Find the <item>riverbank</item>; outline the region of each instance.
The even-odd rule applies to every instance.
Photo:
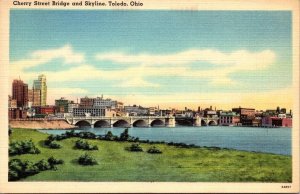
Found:
[[[51,149],[44,145],[44,141],[49,135],[33,130],[28,129],[25,134],[22,129],[14,129],[10,137],[10,141],[18,141],[31,139],[41,152],[40,154],[28,154],[10,157],[10,159],[17,158],[23,160],[28,160],[34,162],[53,156],[58,159],[64,159],[64,165],[57,166],[57,170],[44,171],[40,173],[21,180],[22,181],[138,181],[187,182],[282,182],[291,182],[292,171],[291,157],[282,155],[249,152],[226,149],[192,148],[180,148],[163,144],[155,144],[141,143],[144,152],[130,152],[124,149],[133,143],[127,142],[121,142],[98,140],[87,140],[90,144],[98,146],[99,150],[89,151],[79,150],[74,148],[75,142],[80,138],[69,138],[57,142],[63,147],[60,149]],[[89,166],[80,166],[77,161],[78,157],[87,152],[93,156],[99,165]],[[153,145],[163,152],[161,154],[150,154],[146,152]]]
[[[33,129],[71,129],[78,128],[74,126],[69,124],[64,120],[10,120],[9,123],[10,127],[13,128]]]

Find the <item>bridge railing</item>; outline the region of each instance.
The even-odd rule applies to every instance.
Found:
[[[64,118],[67,119],[86,119],[84,120],[91,119],[161,119],[170,118],[174,118],[176,117],[166,116],[136,116],[120,117],[108,117],[100,116],[92,117],[94,116],[88,117],[78,117],[74,116],[74,117],[67,116],[67,117]]]

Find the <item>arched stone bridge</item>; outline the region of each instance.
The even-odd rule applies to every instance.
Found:
[[[163,116],[131,116],[129,117],[67,117],[65,118],[68,123],[76,126],[83,127],[92,127],[90,128],[99,127],[147,127],[158,126],[171,127],[175,127],[175,117]]]
[[[181,125],[194,126],[214,126],[218,125],[218,122],[219,118],[217,117],[212,118],[202,117],[197,116],[195,117],[176,117],[175,119],[177,124]]]

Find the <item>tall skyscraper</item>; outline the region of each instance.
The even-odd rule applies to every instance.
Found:
[[[42,106],[46,106],[47,98],[47,91],[46,76],[42,74],[38,76],[38,80],[34,80],[33,87],[33,89],[40,90],[41,97],[40,95],[41,102],[40,105]]]
[[[28,96],[29,102],[31,105],[32,106],[41,106],[41,91],[38,89],[29,89],[28,92]]]
[[[16,100],[17,104],[17,107],[27,107],[28,105],[28,84],[26,84],[21,80],[14,80],[12,84],[12,99]]]

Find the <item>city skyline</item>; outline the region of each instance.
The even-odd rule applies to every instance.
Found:
[[[292,109],[292,97],[291,22],[291,13],[286,11],[232,11],[137,11],[133,12],[121,11],[51,11],[11,10],[10,55],[11,80],[19,76],[26,82],[31,83],[38,74],[45,74],[47,78],[48,90],[48,104],[53,104],[54,100],[63,96],[71,100],[84,96],[94,97],[103,93],[107,97],[131,104],[140,104],[146,106],[159,106],[163,108],[173,107],[177,108],[190,107],[195,109],[199,106],[207,107],[211,105],[226,109],[240,106],[261,109],[273,108],[278,106]],[[85,23],[75,24],[79,17],[86,17]],[[47,18],[47,24],[42,22]]]

